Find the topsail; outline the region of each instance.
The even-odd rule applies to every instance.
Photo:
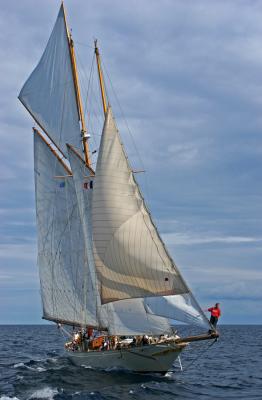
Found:
[[[78,109],[70,55],[68,34],[65,20],[63,4],[62,4],[54,27],[44,52],[38,64],[24,85],[19,95],[20,100],[40,126],[60,150],[66,155],[66,142],[81,148],[81,138]]]

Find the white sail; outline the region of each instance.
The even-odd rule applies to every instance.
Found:
[[[101,327],[108,328],[111,335],[128,335],[151,334],[158,334],[170,332],[170,326],[168,320],[164,318],[147,314],[144,306],[143,299],[130,299],[103,305],[101,306],[99,283],[96,277],[96,273],[93,256],[91,211],[92,207],[92,196],[95,177],[86,166],[84,162],[74,149],[68,145],[68,151],[79,208],[80,220],[82,224],[85,243],[87,249],[88,259],[89,276],[91,280],[92,292],[93,292],[88,301],[89,309],[91,305],[95,311],[96,308]]]
[[[188,289],[173,261],[168,254],[147,210],[125,155],[112,114],[111,108],[109,107],[103,131],[96,170],[96,178],[94,187],[92,212],[93,220],[93,234],[96,266],[101,284],[101,301],[105,303],[127,298],[146,297],[188,293]]]
[[[128,299],[102,305],[101,315],[105,323],[107,324],[110,335],[141,335],[145,334],[152,335],[158,335],[171,333],[171,328],[168,319],[153,315],[148,314],[145,309],[143,302],[143,299]]]
[[[47,144],[39,135],[35,133],[34,140],[35,177],[37,225],[38,241],[38,259],[43,307],[43,315],[46,319],[65,322],[65,323],[97,326],[96,312],[90,301],[93,293],[88,265],[88,257],[85,246],[73,179],[68,175],[68,171],[51,151]]]
[[[67,29],[65,23],[63,6],[62,4],[54,27],[44,52],[38,64],[24,85],[19,95],[20,100],[44,131],[62,152],[66,154],[66,143],[70,143],[81,148],[81,138],[78,111],[70,56]]]
[[[79,212],[80,221],[79,221],[83,229],[83,237],[86,251],[88,272],[84,277],[85,282],[89,277],[90,295],[88,301],[89,307],[94,310],[95,313],[100,310],[101,303],[98,288],[93,254],[92,235],[92,222],[91,218],[92,198],[92,192],[94,179],[94,175],[86,165],[79,154],[69,145],[67,145],[70,164],[72,171]]]
[[[148,298],[144,299],[144,303],[147,311],[149,314],[162,316],[170,319],[183,322],[187,324],[197,325],[209,329],[210,327],[209,321],[198,304],[194,298],[191,293],[186,293],[188,294]]]

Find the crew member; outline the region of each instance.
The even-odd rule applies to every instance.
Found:
[[[210,318],[210,322],[214,328],[215,330],[217,325],[218,320],[221,315],[220,304],[218,303],[216,303],[214,307],[212,307],[208,308],[208,310],[211,314]]]

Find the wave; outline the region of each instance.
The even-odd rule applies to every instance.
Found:
[[[16,368],[25,367],[25,364],[22,362],[16,364],[12,367]]]
[[[14,365],[13,368],[25,368],[32,371],[43,372],[47,371],[47,369],[43,367],[34,367],[36,368],[29,366],[31,365],[26,365],[25,363],[21,362],[19,363]],[[32,364],[30,361],[29,364],[31,363]]]
[[[0,400],[20,400],[16,397],[2,396],[1,395]]]
[[[93,369],[93,367],[91,366],[82,364],[81,367],[87,369]]]
[[[34,370],[37,370],[39,372],[43,372],[47,371],[47,369],[42,367],[38,367]]]
[[[44,399],[53,400],[55,395],[59,394],[57,389],[53,389],[49,387],[44,387],[46,388],[40,389],[38,390],[33,393],[29,398],[30,400],[33,399]]]

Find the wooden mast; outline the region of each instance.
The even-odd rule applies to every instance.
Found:
[[[63,2],[62,1],[62,5],[64,16],[65,24],[67,32],[69,46],[70,56],[72,68],[73,77],[75,88],[76,99],[77,103],[79,116],[81,124],[81,128],[82,140],[85,157],[86,166],[91,167],[91,163],[90,161],[88,141],[89,135],[88,135],[84,116],[82,100],[81,95],[78,75],[73,40],[71,35],[69,32],[66,18],[66,14]]]
[[[97,64],[97,67],[99,79],[101,93],[104,115],[106,115],[107,109],[107,101],[105,87],[103,76],[103,72],[102,71],[100,55],[99,50],[97,46],[97,38],[94,42],[95,48],[95,52]]]

